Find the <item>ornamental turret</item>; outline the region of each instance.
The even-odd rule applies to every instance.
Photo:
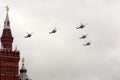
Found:
[[[22,58],[22,66],[20,70],[20,80],[32,80],[28,77],[27,73],[27,70],[24,65],[25,60],[26,59]]]

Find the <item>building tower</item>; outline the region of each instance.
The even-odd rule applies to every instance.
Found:
[[[20,80],[31,80],[27,75],[27,70],[24,65],[25,60],[26,59],[22,58],[22,66],[20,70]]]
[[[6,12],[7,10],[6,17],[4,22],[4,26],[1,39],[1,43],[0,56],[0,80],[19,80],[19,69],[18,64],[19,66],[20,55],[19,57],[20,53],[20,52],[16,50],[14,51],[13,52],[12,47],[13,39],[10,27],[10,23],[8,13],[9,9],[7,5],[6,7]]]

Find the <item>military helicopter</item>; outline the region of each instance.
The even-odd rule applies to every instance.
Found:
[[[83,37],[79,37],[79,39],[83,39],[87,38],[87,36],[88,34],[84,35],[81,36]]]
[[[28,33],[27,31],[27,36],[26,34],[25,38],[30,38],[32,36],[33,32],[32,33]]]
[[[56,27],[50,32],[48,33],[50,34],[58,32],[57,31]]]
[[[85,24],[80,23],[82,24],[78,27],[75,28],[77,29],[81,29],[85,27]]]
[[[88,42],[84,44],[84,46],[88,46],[91,45],[91,42]]]

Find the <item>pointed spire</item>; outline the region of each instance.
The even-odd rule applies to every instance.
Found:
[[[4,23],[4,27],[1,39],[2,46],[0,47],[3,47],[3,50],[8,50],[12,51],[12,47],[13,39],[10,27],[10,23],[8,14],[9,8],[10,7],[6,6],[6,12],[7,10],[6,17]]]
[[[9,18],[8,14],[9,8],[10,7],[6,6],[6,13],[7,11],[6,16],[4,23],[4,28],[6,29],[10,29],[10,25]]]

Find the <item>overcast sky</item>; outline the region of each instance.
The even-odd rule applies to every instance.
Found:
[[[2,31],[6,14],[6,12],[4,7],[7,3],[10,8],[9,15],[11,25],[12,33],[14,37],[13,49],[17,46],[21,53],[21,57],[25,57],[26,61],[25,66],[28,70],[28,74],[32,80],[120,80],[120,24],[120,0],[5,0],[1,0],[0,3],[0,33],[1,35]],[[76,30],[76,26],[77,28],[81,23],[82,22],[88,25],[83,29]],[[26,34],[26,32],[33,32],[33,36],[30,38],[23,38]],[[80,40],[79,37],[83,34],[88,34],[88,38],[84,40]],[[50,32],[55,26],[58,30],[58,32],[54,34],[49,34],[49,30]],[[86,47],[82,45],[88,41],[91,41],[91,45]],[[20,68],[21,66],[21,61],[20,63]]]

